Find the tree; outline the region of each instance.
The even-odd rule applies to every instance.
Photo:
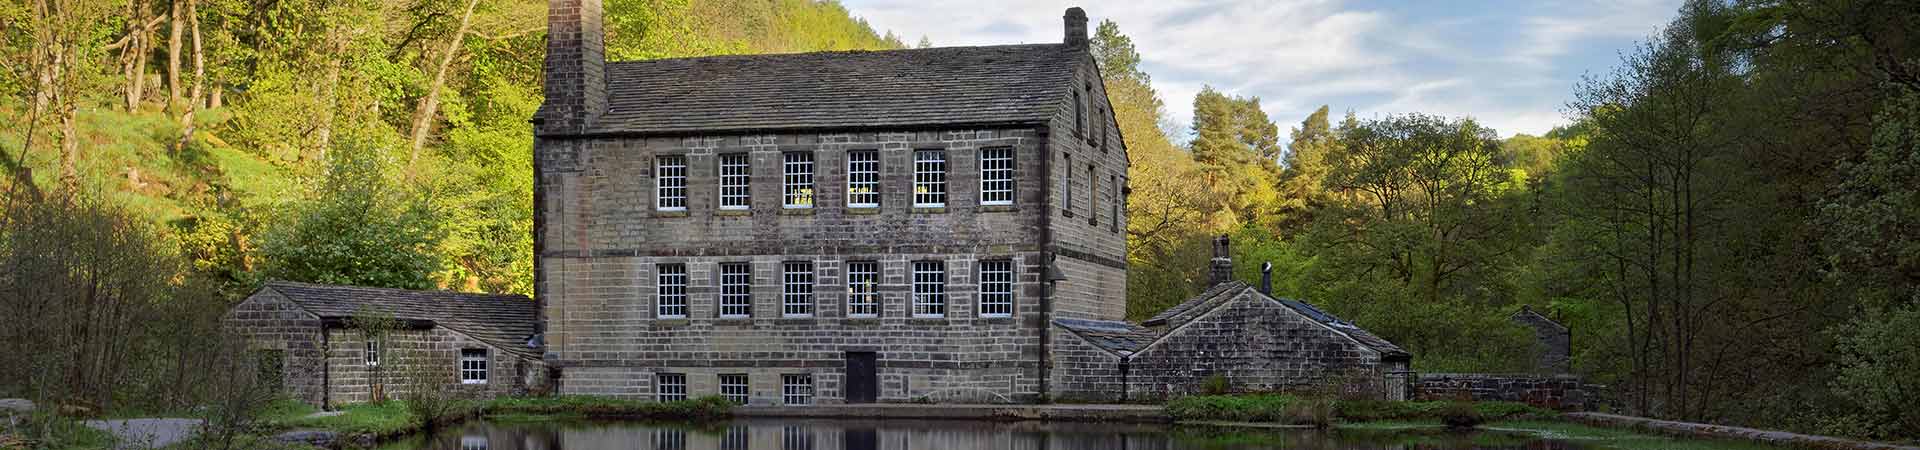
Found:
[[[1216,206],[1228,215],[1227,224],[1259,221],[1266,225],[1277,219],[1276,211],[1280,202],[1278,190],[1280,148],[1277,135],[1278,129],[1262,111],[1257,97],[1230,97],[1206,86],[1195,98],[1193,131],[1195,136],[1190,144],[1194,160],[1198,162],[1211,185],[1223,203]]]
[[[434,251],[443,236],[427,197],[401,189],[388,174],[388,159],[381,157],[378,146],[363,144],[332,152],[332,159],[324,179],[303,200],[293,205],[285,215],[291,222],[270,232],[260,250],[265,261],[264,275],[270,278],[307,282],[415,289],[435,288],[434,274],[444,266],[443,258]]]

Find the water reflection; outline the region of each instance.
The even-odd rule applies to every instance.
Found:
[[[1288,430],[1200,429],[1150,425],[1008,422],[786,420],[743,420],[713,425],[650,424],[623,422],[472,423],[439,434],[385,446],[386,450],[902,450],[1246,450],[1283,449],[1342,450],[1486,449],[1579,450],[1575,444],[1500,433],[1321,432]]]

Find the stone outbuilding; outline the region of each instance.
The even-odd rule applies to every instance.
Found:
[[[394,399],[418,383],[442,384],[442,388],[481,398],[516,395],[545,389],[547,376],[535,335],[538,305],[526,296],[407,290],[270,281],[230,310],[223,319],[228,329],[244,338],[264,366],[261,370],[293,398],[326,408],[369,401],[376,391]],[[393,318],[395,327],[370,341],[353,319],[364,310]]]
[[[1106,320],[1056,319],[1054,375],[1061,397],[1094,401],[1156,400],[1203,392],[1209,382],[1230,392],[1324,392],[1334,388],[1352,394],[1399,400],[1407,397],[1411,354],[1392,343],[1304,302],[1270,296],[1269,291],[1227,279],[1231,271],[1223,239],[1216,247],[1215,284],[1206,291],[1139,324]]]
[[[1536,372],[1544,374],[1565,374],[1571,372],[1571,354],[1570,350],[1571,336],[1569,328],[1533,310],[1528,306],[1523,305],[1520,310],[1511,315],[1511,320],[1527,327],[1534,332],[1536,344],[1535,349],[1539,355],[1536,366]]]

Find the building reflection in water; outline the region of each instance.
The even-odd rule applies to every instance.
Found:
[[[1010,422],[780,420],[742,420],[714,426],[594,422],[549,422],[518,424],[473,423],[412,443],[387,448],[402,450],[930,450],[1165,450],[1220,449],[1253,450],[1278,449],[1328,450],[1578,450],[1583,447],[1563,442],[1508,435],[1487,434],[1403,436],[1333,434],[1309,431],[1281,431],[1275,432],[1175,429],[1160,425]]]

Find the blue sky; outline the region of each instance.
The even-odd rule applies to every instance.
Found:
[[[1206,84],[1236,95],[1259,96],[1269,117],[1286,130],[1324,103],[1338,113],[1350,110],[1363,117],[1413,112],[1472,117],[1508,137],[1516,133],[1539,134],[1568,121],[1563,107],[1583,74],[1605,74],[1615,66],[1621,53],[1651,36],[1676,13],[1680,0],[1423,2],[1312,0],[1185,0],[1084,2],[1041,0],[973,0],[958,2],[915,0],[841,0],[845,6],[879,30],[892,30],[911,44],[924,34],[937,46],[1056,42],[1063,36],[1061,14],[1069,5],[1085,7],[1095,27],[1103,18],[1115,21],[1135,42],[1176,126],[1184,132],[1190,120],[1192,96]]]

